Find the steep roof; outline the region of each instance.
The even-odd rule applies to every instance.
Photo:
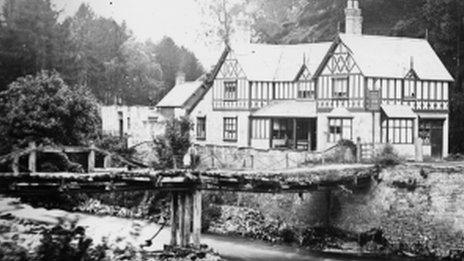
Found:
[[[354,59],[365,76],[372,77],[381,77],[404,78],[411,69],[411,64],[419,79],[434,80],[452,81],[454,80],[433,49],[427,40],[422,39],[399,37],[360,35],[339,34],[339,38],[352,53]]]
[[[195,81],[191,82],[187,82],[174,86],[163,98],[155,107],[183,107],[185,103],[189,100],[202,85],[204,83],[201,81]]]
[[[290,45],[249,44],[237,46],[231,49],[234,56],[238,61],[248,79],[254,81],[294,81],[304,63],[311,73],[314,73],[322,61],[331,45],[330,41],[325,43],[317,43]]]

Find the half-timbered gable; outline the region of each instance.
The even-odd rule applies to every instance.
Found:
[[[353,56],[349,48],[340,40],[336,40],[330,50],[321,66],[317,79],[318,109],[325,110],[338,107],[342,107],[356,109],[363,109],[365,96],[364,91],[364,79],[362,73]]]
[[[414,111],[437,111],[448,112],[448,88],[453,79],[430,45],[427,40],[413,38],[341,34],[339,38],[343,43],[351,52],[362,73],[366,79],[367,91],[378,91],[381,100],[381,104],[390,105],[406,105],[411,106]]]
[[[316,85],[311,73],[307,65],[305,63],[300,70],[296,78],[297,84],[297,98],[300,99],[305,99],[314,100],[316,97]]]
[[[222,64],[220,69],[213,83],[213,109],[218,110],[224,109],[227,110],[248,110],[248,81],[245,73],[236,56],[233,52],[229,52],[228,56]]]

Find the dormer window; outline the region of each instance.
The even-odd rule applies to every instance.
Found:
[[[314,99],[315,97],[315,87],[313,82],[309,81],[303,81],[298,83],[298,98],[301,99]]]
[[[237,81],[225,81],[224,84],[224,100],[227,101],[236,101],[237,99]]]
[[[417,81],[414,79],[406,79],[404,80],[403,91],[403,99],[406,100],[415,100],[416,98],[416,89]]]
[[[416,99],[417,83],[418,78],[413,68],[410,69],[410,70],[403,81],[403,99],[406,100],[414,100]]]
[[[333,94],[333,99],[347,99],[350,97],[348,96],[349,90],[349,82],[348,77],[335,77],[337,78],[332,78]]]

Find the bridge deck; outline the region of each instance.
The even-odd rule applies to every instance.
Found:
[[[317,190],[323,187],[334,187],[342,185],[355,186],[370,180],[376,173],[374,166],[370,165],[354,164],[356,165],[327,165],[310,168],[295,169],[276,171],[248,171],[214,170],[202,171],[185,169],[156,171],[147,169],[130,171],[118,169],[98,169],[92,173],[0,173],[0,192],[21,193],[37,193],[73,191],[90,192],[101,192],[119,190],[189,190],[193,189],[208,190],[222,190],[275,193],[280,192],[300,192]]]

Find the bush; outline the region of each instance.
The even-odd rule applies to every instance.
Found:
[[[384,145],[380,152],[374,157],[374,164],[378,167],[384,168],[385,167],[390,167],[398,165],[402,163],[403,159],[399,157],[397,153],[394,149],[392,145],[388,144],[387,144],[385,145]]]
[[[338,141],[337,145],[341,147],[345,147],[350,149],[353,155],[356,155],[357,149],[356,145],[353,141],[344,139]]]
[[[188,118],[184,118],[178,119],[174,118],[166,121],[166,129],[164,135],[156,138],[154,141],[156,154],[157,154],[158,161],[153,164],[155,168],[162,169],[177,167],[182,167],[182,161],[183,157],[187,152],[191,145],[190,138],[190,132],[192,125]]]
[[[3,242],[1,243],[0,244],[0,260],[7,261],[26,261],[31,259],[28,255],[28,250],[23,247],[20,246],[13,242]]]
[[[136,148],[128,148],[127,145],[127,139],[115,136],[109,135],[103,135],[99,137],[100,138],[96,141],[95,145],[100,148],[114,153],[128,159],[134,158],[133,157],[136,152]],[[117,158],[113,158],[113,164],[116,166],[123,166],[124,164],[120,162]]]
[[[59,225],[57,225],[51,229],[45,230],[42,234],[41,244],[37,248],[34,260],[55,261],[67,260],[72,261],[92,261],[103,260],[105,257],[105,252],[106,248],[100,246],[96,248],[92,247],[92,239],[85,236],[85,229],[81,227],[76,227],[72,226],[69,230]]]

